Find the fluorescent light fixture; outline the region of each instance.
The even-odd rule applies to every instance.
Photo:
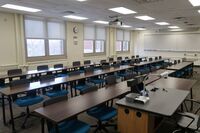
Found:
[[[110,8],[109,10],[122,14],[127,15],[128,14],[132,14],[137,13],[135,11],[128,9],[124,7],[117,7],[115,8]]]
[[[71,15],[66,15],[68,16],[63,16],[66,18],[79,20],[85,20],[89,18],[79,16]]]
[[[2,5],[1,7],[11,9],[23,11],[30,12],[38,12],[42,10],[38,9],[27,7],[17,5],[9,4],[4,4],[6,5]]]
[[[99,20],[95,21],[92,22],[96,23],[103,24],[108,24],[110,22]]]
[[[125,25],[120,26],[124,28],[129,28],[133,26]]]
[[[157,22],[154,24],[161,25],[169,25],[169,23],[165,22]]]
[[[145,30],[147,29],[144,28],[135,28],[135,30],[142,30],[140,31]]]
[[[83,2],[88,0],[78,0],[76,1]]]
[[[189,0],[190,3],[194,6],[200,6],[200,0]]]
[[[170,31],[182,31],[184,30],[179,28],[177,29],[170,29]]]
[[[197,11],[200,13],[200,10]]]
[[[173,29],[177,29],[181,27],[176,26],[168,26],[168,28]]]
[[[140,19],[145,21],[150,20],[154,20],[156,19],[149,16],[145,15],[143,16],[137,16],[134,18]]]

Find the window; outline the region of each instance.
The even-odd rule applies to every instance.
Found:
[[[32,18],[26,17],[25,20],[25,29],[26,47],[27,59],[39,57],[41,58],[48,59],[49,57],[56,56],[64,56],[65,52],[65,29],[64,22],[56,21],[50,21],[40,18]]]
[[[104,27],[100,27],[90,26],[86,25],[84,28],[84,54],[100,54],[105,53],[105,47],[106,33],[106,29]]]
[[[130,31],[119,30],[118,28],[116,35],[116,40],[117,38],[116,43],[116,51],[119,52],[128,52],[130,49]]]

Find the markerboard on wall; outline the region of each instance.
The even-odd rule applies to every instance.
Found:
[[[175,34],[145,34],[144,37],[144,50],[151,51],[174,51],[191,52],[200,52],[200,33],[177,33]]]

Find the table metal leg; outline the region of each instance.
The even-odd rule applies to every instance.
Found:
[[[6,124],[6,117],[5,114],[6,116],[5,111],[5,106],[4,95],[2,93],[2,108],[3,118],[3,122],[5,126]]]
[[[193,89],[191,87],[190,94],[190,98],[193,99]],[[191,100],[191,107],[190,109],[192,112],[193,108],[193,102]]]
[[[45,133],[44,126],[45,122],[44,124],[44,118],[42,118],[41,121],[41,133]]]
[[[57,124],[56,125],[56,133],[59,133],[59,128]]]
[[[12,104],[11,96],[8,96],[9,104],[10,114],[12,127],[12,132],[15,133],[16,132],[15,127],[13,115]]]

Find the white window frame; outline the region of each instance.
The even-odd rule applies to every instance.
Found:
[[[64,21],[55,20],[51,20],[44,18],[28,16],[25,16],[24,19],[24,30],[25,44],[25,48],[26,60],[30,62],[35,61],[40,61],[52,59],[63,59],[67,57],[66,48],[66,26]],[[45,37],[43,38],[26,37],[25,20],[29,20],[42,21],[44,23]],[[45,44],[45,55],[43,56],[28,57],[27,40],[28,39],[43,39],[45,43],[44,46]],[[52,22],[61,23],[63,24],[64,32],[64,38],[59,38],[61,39],[56,38],[52,38],[48,37],[48,22]],[[50,55],[49,52],[49,43],[48,41],[51,40],[62,40],[63,42],[63,54],[59,55]]]
[[[131,31],[128,31],[130,34],[130,35],[129,39],[130,37],[129,41],[127,40],[125,40],[125,32],[127,32],[126,30],[118,29],[117,28],[116,33],[116,38],[115,47],[115,51],[118,53],[125,53],[130,52],[130,47],[131,35]],[[117,30],[120,30],[123,32],[123,39],[122,40],[118,40],[117,38]],[[121,42],[121,50],[119,51],[118,52],[116,46],[117,48],[117,43],[118,41]],[[125,46],[123,46],[125,42],[128,42],[128,46],[128,50],[125,50],[124,52],[123,47]]]
[[[92,56],[101,55],[105,55],[106,53],[106,42],[107,38],[106,34],[107,36],[106,27],[102,27],[105,28],[105,40],[101,39],[97,39],[97,30],[98,26],[93,26],[95,31],[94,30],[95,36],[94,34],[94,39],[90,39],[85,39],[85,36],[84,39],[83,44],[85,40],[90,40],[91,41],[92,40],[93,42],[93,52],[91,53],[84,53],[84,47],[83,45],[83,50],[84,56]],[[96,41],[103,41],[104,43],[104,51],[102,52],[96,52]],[[83,25],[86,26],[88,25]],[[85,35],[85,32],[84,33]]]

